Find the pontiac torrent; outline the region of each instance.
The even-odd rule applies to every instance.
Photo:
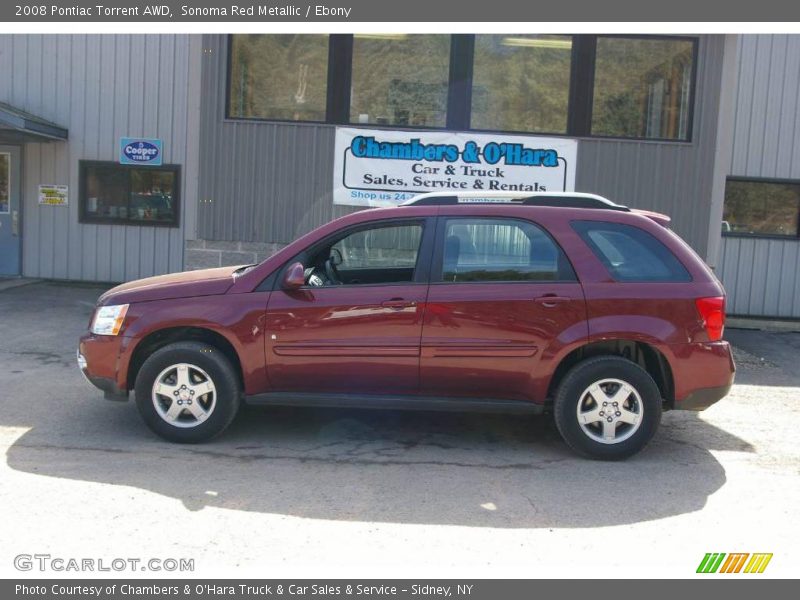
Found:
[[[572,450],[595,459],[621,459],[640,451],[656,433],[663,410],[702,410],[727,395],[735,370],[729,343],[723,340],[725,297],[721,284],[695,252],[671,230],[666,215],[627,208],[599,196],[575,193],[493,194],[424,193],[398,207],[368,209],[342,218],[314,230],[259,264],[164,275],[118,285],[101,296],[78,350],[78,362],[87,379],[111,398],[125,399],[132,389],[143,420],[157,435],[175,442],[202,442],[222,432],[233,420],[242,402],[256,404],[553,414],[559,432]]]

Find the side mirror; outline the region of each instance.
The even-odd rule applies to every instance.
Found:
[[[282,280],[282,288],[292,290],[305,286],[305,270],[303,264],[299,262],[295,262],[288,267],[284,273]]]

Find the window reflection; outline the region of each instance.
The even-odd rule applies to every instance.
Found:
[[[478,129],[562,133],[566,132],[571,66],[572,38],[564,36],[534,35],[477,35],[475,39],[471,127]]]
[[[450,55],[450,35],[355,34],[353,44],[352,81],[350,119],[352,123],[387,125],[445,127]]]
[[[681,140],[688,139],[694,44],[688,40],[601,37],[597,41],[592,121],[592,134],[625,137],[669,139]]]
[[[106,165],[82,165],[83,173],[83,184],[81,201],[84,221],[115,222],[134,224],[158,224],[177,225],[178,204],[177,185],[177,168],[129,168],[114,164]]]
[[[798,236],[798,218],[800,214],[800,183],[734,180],[727,180],[726,187],[723,220],[723,231],[731,233],[794,236]]]
[[[231,117],[273,119],[299,121],[324,121],[326,117],[326,106],[328,59],[328,35],[236,35],[232,36],[231,47],[229,113]]]

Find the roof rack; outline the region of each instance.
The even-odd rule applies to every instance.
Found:
[[[629,212],[630,208],[615,203],[599,195],[575,192],[489,192],[471,191],[458,193],[444,192],[435,192],[420,194],[404,202],[399,206],[435,206],[465,204],[478,204],[511,203],[532,206],[540,206],[603,209]]]

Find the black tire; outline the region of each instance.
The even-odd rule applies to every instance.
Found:
[[[564,441],[575,451],[590,458],[604,460],[618,460],[628,458],[643,449],[652,438],[657,430],[661,419],[662,401],[659,388],[649,373],[633,362],[617,356],[600,356],[585,360],[575,366],[565,375],[558,388],[554,403],[554,413],[556,425]],[[589,423],[586,428],[590,433],[586,432],[579,422],[578,407],[582,400],[590,407],[594,406],[592,397],[585,400],[585,393],[592,384],[610,379],[619,380],[630,386],[638,396],[641,402],[632,394],[627,401],[629,407],[636,408],[641,405],[638,427],[620,421],[613,424],[621,441],[604,443],[591,436],[604,437],[603,422]],[[604,391],[621,389],[613,383],[606,383]],[[602,402],[598,402],[597,410],[603,410]],[[620,419],[613,416],[609,417],[602,418]]]
[[[240,406],[241,388],[238,375],[224,354],[213,346],[205,343],[188,341],[174,343],[161,348],[148,357],[138,372],[135,383],[135,398],[138,410],[148,427],[159,436],[169,441],[181,443],[196,443],[209,440],[226,429],[234,419]],[[160,415],[156,408],[153,398],[153,388],[157,377],[170,367],[182,363],[191,365],[205,372],[215,388],[215,394],[211,396],[201,396],[209,402],[214,399],[213,409],[205,420],[196,424],[183,427],[173,425]],[[186,409],[181,414],[182,422],[198,421]],[[165,399],[161,405],[170,406]],[[194,371],[195,376],[200,371]]]

